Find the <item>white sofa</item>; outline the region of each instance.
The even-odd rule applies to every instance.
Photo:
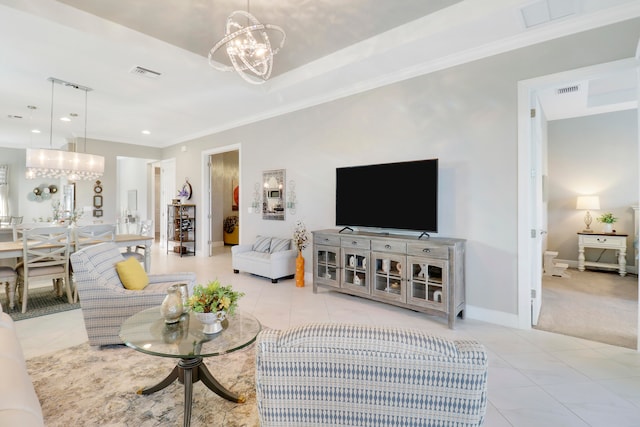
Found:
[[[0,305],[0,426],[14,426],[27,427],[44,426],[41,406],[28,373],[22,350],[16,334],[14,323],[10,316],[3,312]]]
[[[232,266],[234,273],[245,272],[272,279],[272,283],[277,283],[279,278],[292,277],[295,275],[295,263],[297,252],[293,247],[292,240],[274,237],[264,236],[257,236],[254,244],[243,244],[232,247]]]

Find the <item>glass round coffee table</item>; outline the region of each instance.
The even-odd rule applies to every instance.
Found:
[[[150,394],[165,388],[176,380],[184,384],[184,426],[190,426],[193,383],[201,381],[211,390],[225,399],[239,403],[244,403],[245,397],[234,394],[221,385],[203,363],[203,358],[217,356],[239,350],[253,343],[261,329],[260,322],[252,315],[238,311],[231,317],[222,322],[223,330],[215,334],[203,334],[203,324],[191,313],[183,314],[179,322],[172,324],[165,323],[158,306],[138,312],[126,320],[121,326],[120,337],[126,345],[136,350],[150,355],[180,359],[170,374],[156,385],[140,389],[137,394]]]

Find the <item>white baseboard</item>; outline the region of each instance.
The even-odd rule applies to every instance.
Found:
[[[514,314],[491,310],[479,307],[471,306],[466,304],[465,317],[471,319],[477,320],[512,328],[519,328],[518,315]]]

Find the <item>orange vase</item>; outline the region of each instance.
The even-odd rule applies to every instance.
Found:
[[[296,272],[295,277],[296,283],[296,287],[304,287],[304,259],[300,250],[296,259]]]

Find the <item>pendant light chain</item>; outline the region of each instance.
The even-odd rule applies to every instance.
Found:
[[[54,80],[51,80],[51,97],[50,118],[50,149],[54,148],[53,147],[52,145],[53,129],[53,122],[54,94],[54,88],[55,84]]]
[[[88,100],[87,102],[88,96],[88,92],[89,91],[85,90],[85,112],[84,123],[84,151],[86,154],[87,148],[87,123],[88,117],[87,119],[88,111]]]

